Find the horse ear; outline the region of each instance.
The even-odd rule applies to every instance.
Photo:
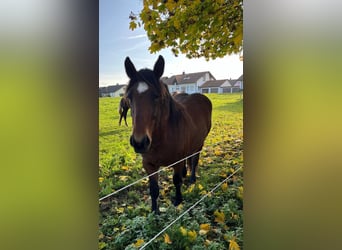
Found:
[[[131,61],[129,57],[126,57],[125,62],[125,68],[127,76],[132,79],[136,74],[137,72],[135,67]]]
[[[154,66],[154,69],[153,70],[156,76],[159,78],[163,75],[165,62],[163,57],[160,55]]]

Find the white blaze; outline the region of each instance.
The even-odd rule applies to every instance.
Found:
[[[139,94],[140,94],[148,90],[149,87],[148,86],[145,82],[139,82],[138,85],[137,90]]]

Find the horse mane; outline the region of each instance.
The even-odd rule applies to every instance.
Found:
[[[168,109],[169,117],[168,121],[172,124],[175,125],[177,125],[181,117],[184,110],[182,105],[175,100],[169,91],[168,86],[165,84],[161,82],[160,83],[161,86],[164,85],[161,89],[161,98],[165,99],[162,102],[166,104],[166,108]]]

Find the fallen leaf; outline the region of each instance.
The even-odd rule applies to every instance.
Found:
[[[142,239],[138,239],[136,243],[134,245],[135,247],[139,247],[143,245],[144,244],[144,240]]]
[[[208,247],[211,243],[211,241],[210,240],[206,240],[204,244],[206,244],[204,245]]]
[[[187,230],[181,226],[180,229],[181,232],[183,236],[186,236],[187,234]]]
[[[127,166],[122,166],[121,169],[125,171],[128,171],[129,169],[129,167]]]
[[[227,182],[224,182],[221,187],[224,192],[227,191],[228,187],[228,186]]]
[[[210,229],[210,224],[206,223],[207,224],[202,224],[200,225],[200,229],[203,230],[209,231]]]
[[[124,212],[124,208],[122,207],[118,207],[120,208],[116,208],[116,211],[119,213],[123,213]]]
[[[125,182],[125,180],[126,182],[129,176],[126,176],[122,175],[124,176],[119,176],[119,178],[120,180]]]
[[[188,234],[189,239],[190,237],[190,241],[194,241],[196,239],[197,235],[196,231],[189,231]]]
[[[169,236],[166,232],[164,235],[164,242],[168,244],[172,244],[172,241],[171,241]]]
[[[214,213],[215,219],[214,221],[220,223],[224,223],[225,219],[225,216],[223,212],[219,212],[217,209]]]
[[[229,246],[229,250],[240,250],[240,248],[238,244],[235,240],[235,237],[232,238],[234,239],[229,240],[229,244],[230,242]]]

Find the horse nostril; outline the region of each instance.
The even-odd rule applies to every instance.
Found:
[[[133,134],[130,138],[130,143],[132,147],[134,147],[135,152],[139,153],[143,153],[147,152],[150,146],[151,142],[148,136],[145,135],[140,141],[138,141],[134,138]]]

